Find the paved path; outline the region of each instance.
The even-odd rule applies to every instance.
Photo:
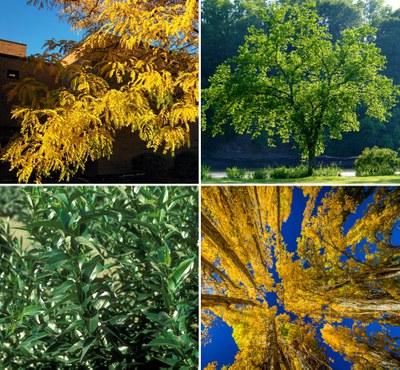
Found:
[[[343,177],[355,177],[356,175],[356,171],[351,169],[349,170],[342,170],[340,176]]]
[[[227,177],[225,171],[212,171],[211,173],[211,177],[214,178],[218,179],[225,178]],[[347,170],[342,170],[340,177],[355,177],[356,175],[356,174],[355,170],[349,169]],[[250,174],[252,173],[252,171],[248,171],[245,173]]]
[[[356,175],[356,171],[352,169],[344,169],[346,170],[342,170],[340,176],[343,177],[355,177]],[[224,171],[212,171],[211,173],[211,177],[214,178],[219,179],[226,178],[226,172]],[[252,173],[254,171],[247,171],[246,174],[248,175]],[[400,171],[396,171],[395,175],[400,175]]]

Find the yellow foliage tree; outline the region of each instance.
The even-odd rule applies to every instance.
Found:
[[[253,369],[276,368],[294,369],[309,368],[321,369],[326,368],[327,360],[322,350],[317,346],[312,327],[299,321],[291,321],[287,315],[277,315],[277,308],[269,304],[264,296],[269,292],[277,292],[282,286],[274,281],[271,271],[273,264],[273,258],[284,245],[281,235],[281,226],[290,216],[292,197],[292,187],[205,187],[202,192],[202,292],[203,326],[207,327],[212,324],[214,315],[221,317],[233,330],[233,336],[239,350],[234,363],[229,369]]]
[[[331,365],[318,338],[316,324],[325,323],[321,333],[325,342],[353,363],[354,369],[396,368],[400,366],[398,349],[387,331],[373,336],[366,334],[366,325],[377,321],[382,325],[399,325],[400,257],[398,250],[392,243],[393,231],[399,221],[400,190],[396,188],[337,188],[303,187],[302,191],[306,201],[296,250],[289,249],[282,234],[282,226],[292,213],[293,189],[288,187],[205,187],[202,192],[202,305],[203,325],[207,331],[216,315],[233,329],[233,337],[239,349],[234,362],[228,369],[330,369]],[[352,318],[355,323],[353,330],[342,326],[343,318]],[[276,293],[276,303],[267,297]],[[376,349],[371,348],[372,341]]]
[[[377,188],[372,196],[371,189],[355,188],[340,188],[330,192],[324,197],[316,215],[312,217],[303,229],[298,244],[297,252],[302,259],[295,262],[288,260],[282,261],[282,274],[293,274],[293,270],[302,278],[300,283],[292,286],[293,290],[289,289],[290,283],[287,284],[286,295],[294,295],[299,299],[306,296],[309,305],[319,301],[317,311],[321,315],[329,314],[332,318],[346,316],[365,321],[383,318],[388,323],[399,324],[400,303],[399,298],[400,255],[398,249],[391,245],[391,234],[399,218],[400,189]],[[347,219],[369,196],[374,197],[363,213],[346,232],[343,226]],[[301,302],[292,299],[294,313],[299,308],[304,315],[311,314]],[[306,261],[310,266],[306,269],[302,268],[302,261]],[[324,306],[326,312],[318,310]],[[362,248],[362,254],[357,252]],[[292,266],[288,270],[285,266]]]
[[[383,332],[373,335],[368,335],[363,327],[353,326],[353,329],[342,327],[337,327],[327,324],[321,330],[322,338],[336,351],[344,354],[346,359],[354,363],[354,370],[372,369],[376,370],[395,369],[399,367],[400,359],[399,353],[400,347],[393,341],[389,341]]]
[[[127,127],[136,132],[149,148],[172,153],[178,148],[189,144],[189,131],[192,124],[196,122],[198,113],[198,58],[197,53],[198,33],[197,29],[198,9],[197,0],[88,0],[82,1],[54,0],[55,5],[62,6],[61,12],[75,28],[86,32],[86,38],[75,47],[73,53],[58,62],[54,76],[57,86],[41,93],[41,99],[24,95],[12,112],[12,117],[21,122],[20,135],[8,145],[1,159],[10,162],[12,169],[16,169],[19,181],[26,182],[32,179],[38,182],[51,174],[57,174],[60,180],[69,180],[79,169],[83,170],[87,161],[111,156],[116,129]],[[11,93],[13,98],[18,98],[31,81],[31,88],[42,89],[35,81],[22,80],[19,86],[14,86]],[[32,0],[39,6],[50,1]]]

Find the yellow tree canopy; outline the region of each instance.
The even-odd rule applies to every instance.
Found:
[[[344,354],[346,359],[354,363],[354,370],[372,369],[381,370],[398,368],[399,362],[398,350],[392,341],[387,338],[383,332],[369,336],[364,328],[359,326],[354,326],[351,328],[335,327],[327,323],[321,330],[323,339],[336,351]]]
[[[367,325],[378,322],[384,328],[388,325],[400,326],[400,258],[398,246],[393,244],[393,234],[400,221],[400,191],[396,188],[334,188],[306,187],[294,190],[289,187],[205,187],[202,192],[202,313],[205,332],[212,326],[215,317],[220,317],[233,331],[233,337],[239,349],[234,362],[228,369],[330,369],[331,365],[320,339],[351,362],[355,369],[373,368],[384,369],[390,364],[400,366],[399,346],[393,342],[388,331],[373,337],[367,334]],[[294,230],[282,232],[284,225],[298,206],[303,201],[303,216],[293,220],[302,228],[295,247],[287,245],[285,238]],[[354,328],[345,327],[344,318],[354,321]],[[379,347],[379,351],[368,351],[372,342]]]
[[[33,80],[23,80],[10,91],[16,105],[11,115],[21,123],[20,135],[10,143],[3,154],[2,159],[10,162],[12,169],[16,169],[20,181],[25,182],[33,179],[39,183],[44,177],[54,173],[62,180],[67,180],[80,169],[84,169],[86,161],[111,156],[115,131],[127,126],[154,150],[162,149],[164,153],[173,153],[176,149],[189,144],[189,131],[192,124],[196,122],[198,113],[198,57],[197,53],[198,35],[197,27],[198,5],[197,0],[94,0],[74,1],[60,0],[54,2],[62,6],[62,12],[74,28],[87,32],[85,39],[77,45],[72,53],[58,62],[56,70],[51,69],[56,83],[56,88],[47,88]],[[37,68],[49,68],[42,58],[37,61]],[[33,1],[41,5],[45,1]],[[30,95],[21,93],[30,90]]]

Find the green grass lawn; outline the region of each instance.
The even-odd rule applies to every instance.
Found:
[[[201,181],[204,184],[238,184],[242,183],[267,184],[275,184],[286,183],[290,184],[297,183],[311,184],[315,183],[322,184],[337,184],[341,185],[362,184],[400,184],[400,175],[394,176],[381,176],[359,177],[341,177],[337,176],[329,177],[322,177],[313,176],[304,178],[286,179],[268,179],[262,180],[246,179],[234,180],[226,178],[213,178]]]

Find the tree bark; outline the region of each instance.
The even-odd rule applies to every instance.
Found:
[[[314,168],[316,167],[316,152],[315,145],[311,144],[308,149],[308,175],[311,176],[312,176]]]
[[[348,300],[337,300],[336,306],[346,312],[368,313],[373,312],[378,312],[393,313],[400,316],[400,302],[395,300],[382,300],[378,301],[368,300],[361,300],[363,299],[355,300],[350,299]]]
[[[208,294],[202,294],[201,299],[201,305],[203,309],[218,306],[223,306],[228,307],[232,305],[236,305],[238,304],[252,306],[256,306],[260,304],[258,302],[247,299],[242,298],[230,297],[218,295]]]
[[[240,259],[231,247],[224,237],[219,231],[206,216],[202,212],[201,219],[201,224],[202,230],[207,237],[213,242],[216,247],[226,254],[241,272],[246,276],[248,280],[255,290],[258,290],[253,278],[246,266]]]
[[[203,257],[201,257],[201,259],[202,269],[209,272],[211,277],[211,273],[215,273],[216,274],[225,282],[232,288],[236,289],[240,289],[239,286],[234,283],[227,274],[219,269],[210,262]]]

